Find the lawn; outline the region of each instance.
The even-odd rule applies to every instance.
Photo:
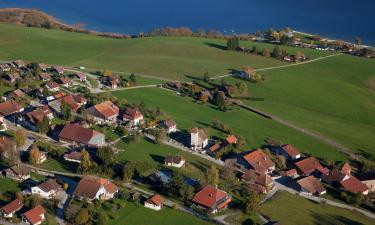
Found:
[[[6,200],[16,192],[21,191],[20,186],[19,188],[19,183],[9,178],[1,177],[0,180],[0,200]]]
[[[344,156],[331,147],[315,139],[300,133],[294,130],[279,124],[271,120],[266,119],[248,111],[240,109],[236,109],[226,112],[221,112],[211,105],[201,105],[194,102],[191,98],[178,96],[174,92],[163,90],[159,88],[148,88],[147,91],[139,89],[113,92],[113,95],[119,98],[124,98],[129,102],[137,102],[144,101],[147,106],[151,107],[155,107],[159,106],[162,112],[171,117],[176,121],[179,129],[188,129],[194,126],[206,127],[211,124],[214,119],[218,119],[224,123],[229,125],[233,129],[233,133],[239,136],[244,136],[247,140],[247,146],[245,150],[259,147],[263,145],[266,138],[271,137],[282,141],[286,143],[291,143],[297,146],[302,152],[311,153],[318,157],[329,159],[335,161],[346,160]],[[211,129],[210,135],[215,136],[219,134]]]
[[[336,207],[325,205],[321,205],[301,197],[284,192],[278,192],[275,196],[260,207],[261,213],[269,217],[274,221],[278,221],[283,224],[294,225],[298,225],[302,224],[306,225],[327,224],[361,224],[365,225],[370,224],[374,224],[372,220],[358,213]]]
[[[249,64],[255,68],[261,68],[286,64],[281,61],[270,58],[222,50],[226,44],[225,40],[220,40],[200,38],[176,37],[158,37],[121,40],[63,31],[21,27],[13,25],[0,24],[0,60],[12,60],[20,58],[29,61],[36,61],[67,66],[84,66],[91,69],[105,69],[116,70],[139,74],[144,74],[173,79],[184,79],[186,75],[201,76],[206,72],[216,75],[226,74],[231,69],[241,69]],[[329,53],[303,49],[312,58]],[[272,51],[273,46],[246,41],[245,46],[259,45],[260,49],[267,45]],[[285,47],[291,52],[295,52],[297,48]]]

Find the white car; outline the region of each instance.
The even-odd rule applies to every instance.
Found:
[[[85,70],[85,67],[81,66],[78,68],[81,70]]]

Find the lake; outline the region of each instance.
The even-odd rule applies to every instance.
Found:
[[[252,33],[258,30],[264,30],[272,27],[276,29],[288,27],[301,31],[320,34],[325,37],[336,38],[351,41],[358,35],[362,37],[364,43],[375,46],[375,20],[372,13],[375,8],[375,0],[323,0],[307,1],[285,0],[281,1],[259,0],[139,0],[135,1],[125,0],[108,0],[104,1],[90,0],[66,0],[62,1],[40,0],[0,0],[0,7],[17,7],[36,8],[46,12],[69,24],[85,23],[87,29],[109,32],[136,34],[141,31],[145,32],[157,27],[176,26],[187,26],[191,28],[217,29],[226,34],[235,33]]]

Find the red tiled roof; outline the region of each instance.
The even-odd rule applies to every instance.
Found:
[[[128,108],[125,113],[124,115],[124,119],[125,118],[129,120],[133,120],[143,117],[142,113],[136,109],[134,108]]]
[[[300,155],[300,153],[296,147],[290,144],[289,144],[282,146],[282,149],[291,157],[297,157],[295,156]]]
[[[148,203],[159,206],[160,205],[162,205],[164,201],[160,195],[156,194],[157,195],[154,195],[146,201]]]
[[[345,163],[341,168],[341,172],[345,174],[346,175],[350,175],[351,173],[351,168],[349,164],[347,163],[349,162],[345,162]]]
[[[315,157],[309,157],[295,163],[296,166],[303,174],[308,175],[312,173],[316,170],[320,171],[326,174],[328,171],[325,169],[323,167]]]
[[[44,182],[37,186],[41,189],[46,192],[48,192],[52,190],[57,190],[61,187],[56,181],[52,179],[48,179],[48,180]]]
[[[26,219],[32,224],[36,224],[42,221],[42,217],[41,216],[46,213],[45,209],[40,205],[37,206],[23,214]]]
[[[310,193],[314,194],[317,193],[321,193],[325,191],[326,190],[322,184],[313,176],[309,176],[304,178],[303,178],[297,181],[298,184],[304,189]]]
[[[84,177],[83,177],[78,184],[74,192],[74,195],[78,197],[83,198],[94,199],[100,188],[102,185],[106,190],[107,192],[112,194],[118,191],[118,187],[108,180],[107,179],[95,177],[95,176],[88,175]]]
[[[60,77],[59,76],[59,80],[61,84],[67,84],[71,81],[70,80],[68,77],[64,76]]]
[[[176,123],[171,119],[166,119],[164,122],[165,126],[169,128],[174,127],[172,126],[176,126]]]
[[[196,194],[195,195],[192,200],[194,203],[198,204],[207,208],[213,208],[218,202],[227,197],[228,194],[226,192],[219,189],[211,186],[207,186]]]
[[[19,112],[20,109],[22,109],[22,106],[13,100],[11,100],[1,103],[0,104],[0,114],[7,116],[17,112]]]
[[[347,191],[355,194],[358,193],[362,193],[369,190],[369,188],[363,183],[360,180],[353,176],[351,176],[351,177],[340,182],[341,186]]]
[[[230,135],[226,138],[226,142],[230,144],[233,144],[237,142],[237,140],[236,136],[232,135]]]
[[[68,124],[66,125],[65,125],[61,132],[60,131],[59,137],[66,140],[73,141],[79,143],[88,145],[92,137],[99,133],[93,130],[86,128],[80,126],[75,124]]]
[[[2,209],[5,213],[10,214],[15,212],[19,210],[23,207],[23,205],[22,201],[17,198],[17,199],[14,200],[3,207]]]
[[[67,95],[67,94],[63,91],[60,92],[53,95],[54,98],[57,99],[61,98]]]
[[[217,143],[213,145],[209,148],[211,152],[215,152],[219,150],[221,146],[221,145]]]
[[[273,167],[274,167],[274,163],[272,161],[262,150],[258,149],[259,150],[255,150],[243,156],[243,157],[250,166],[254,168],[255,171],[259,173],[263,173],[267,172],[267,170]]]
[[[119,108],[114,104],[110,101],[107,101],[103,102],[94,106],[97,112],[98,112],[105,118],[107,118],[115,116],[119,114]]]
[[[117,192],[118,191],[118,187],[113,183],[109,181],[108,180],[106,184],[104,184],[104,187],[108,193],[113,194]]]

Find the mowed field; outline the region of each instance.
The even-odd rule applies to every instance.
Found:
[[[166,115],[166,117],[171,117],[176,121],[178,128],[182,130],[191,128],[195,126],[204,127],[209,127],[213,120],[217,119],[228,125],[233,129],[233,133],[238,136],[244,136],[247,140],[247,147],[242,150],[246,150],[260,147],[265,143],[264,140],[269,137],[281,140],[286,143],[291,143],[298,147],[302,152],[311,153],[318,157],[335,161],[341,161],[347,159],[341,154],[331,147],[315,139],[300,133],[294,130],[279,124],[274,121],[267,119],[248,111],[237,108],[227,112],[221,112],[211,105],[201,105],[194,102],[191,98],[178,96],[174,92],[165,90],[158,88],[149,88],[147,89],[138,89],[112,92],[112,94],[119,98],[124,98],[129,102],[138,103],[142,101],[149,107],[159,107]],[[210,136],[216,136],[223,137],[223,135],[210,128]],[[128,153],[130,157],[134,154]]]
[[[374,221],[361,214],[347,210],[327,205],[321,205],[301,197],[284,192],[278,192],[272,199],[261,205],[260,212],[275,221],[277,221],[283,224],[294,225],[302,225],[300,224],[309,225],[344,224],[368,225],[374,224]]]
[[[19,59],[69,66],[85,66],[91,69],[107,69],[149,75],[171,79],[186,79],[186,76],[201,76],[207,71],[213,76],[227,74],[230,69],[242,69],[249,64],[255,68],[262,68],[286,64],[282,61],[253,55],[227,51],[222,49],[226,44],[226,40],[219,40],[200,38],[158,37],[136,39],[120,40],[62,31],[23,27],[11,25],[0,24],[0,60],[12,60]],[[307,56],[314,58],[328,53],[304,49]],[[251,42],[242,43],[247,46],[259,45],[259,50],[266,46],[272,50],[273,46]],[[294,53],[298,48],[284,47]]]
[[[267,76],[268,80],[264,82],[256,84],[249,83],[248,87],[250,96],[264,98],[264,101],[247,101],[247,104],[270,113],[306,128],[316,131],[348,147],[357,152],[364,152],[375,154],[375,92],[372,86],[372,81],[375,77],[375,60],[367,59],[345,55],[340,55],[329,58],[308,64],[285,68],[260,72]],[[228,78],[234,83],[236,78]]]

